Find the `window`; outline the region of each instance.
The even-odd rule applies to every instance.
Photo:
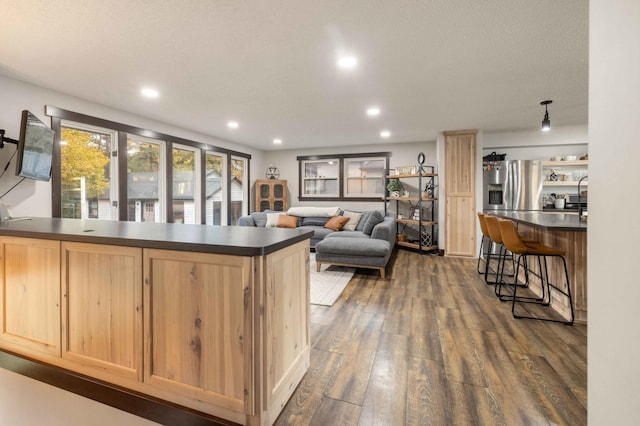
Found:
[[[56,136],[52,173],[52,217],[157,222],[198,223],[221,225],[235,224],[240,216],[249,213],[248,176],[250,155],[94,117],[46,106],[45,113],[52,117],[51,124]]]
[[[345,197],[384,197],[384,179],[386,167],[386,158],[349,158],[344,160],[345,176],[345,186],[344,191]]]
[[[241,158],[232,157],[231,162],[231,213],[230,223],[235,225],[240,217],[248,211],[248,197],[246,196],[247,192],[245,187],[245,183],[247,180],[247,171],[245,165],[245,160]]]
[[[302,167],[304,175],[303,182],[304,195],[319,197],[339,197],[339,187],[340,182],[339,175],[339,158],[334,159],[320,160],[311,160],[302,162]]]
[[[227,217],[226,203],[222,202],[227,198],[226,178],[226,155],[210,152],[206,152],[205,167],[205,202],[206,206],[205,213],[206,219],[205,223],[211,225],[219,225],[224,221],[221,219]]]
[[[118,216],[114,201],[117,185],[117,174],[111,160],[111,151],[115,149],[115,131],[64,121],[60,130],[60,151],[61,161],[65,166],[61,174],[60,192],[61,196],[61,217],[66,218],[116,220]]]
[[[197,166],[199,163],[199,150],[190,147],[174,145],[172,157],[173,163],[172,175],[173,179],[173,189],[172,193],[173,201],[173,218],[172,222],[194,224],[200,223],[200,197],[198,196],[200,186],[197,178],[199,171]]]
[[[165,156],[165,143],[133,135],[129,135],[127,139],[127,201],[128,211],[127,220],[138,222],[165,222],[166,215],[163,215],[165,203],[164,174],[160,170],[164,170]]]
[[[388,170],[390,153],[385,152],[381,153],[345,154],[315,156],[298,156],[300,176],[299,200],[311,201],[330,200],[334,201],[347,200],[370,201],[378,201],[383,199],[386,170]]]

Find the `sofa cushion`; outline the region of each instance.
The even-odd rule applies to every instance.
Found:
[[[314,233],[312,239],[316,239],[318,240],[323,239],[327,236],[335,232],[335,231],[332,230],[321,226],[302,226],[297,229],[301,229],[307,231],[313,231]]]
[[[334,216],[323,226],[326,228],[336,231],[340,231],[343,227],[349,220],[349,218],[348,217],[338,216]]]
[[[376,225],[380,223],[384,220],[384,215],[381,211],[377,210],[372,210],[368,216],[362,231],[366,234],[370,235]]]
[[[351,232],[335,232],[327,235],[326,238],[333,238],[337,237],[346,238],[356,238],[367,239],[372,238],[368,235],[367,235],[360,231],[353,231]]]
[[[348,222],[344,225],[343,230],[346,231],[355,231],[358,224],[361,218],[362,214],[361,212],[344,211],[342,214],[343,217],[345,217],[349,218]]]
[[[256,227],[264,227],[266,226],[267,218],[267,213],[265,212],[255,212],[250,214],[253,219]]]
[[[361,217],[356,228],[357,231],[362,231],[364,230],[364,226],[368,218],[372,211],[373,210],[368,210],[370,211],[364,211],[361,213]]]
[[[302,222],[300,226],[323,226],[327,223],[330,218],[331,217],[319,217],[311,216],[309,217],[301,217]]]
[[[349,256],[363,256],[384,257],[389,253],[390,245],[387,241],[372,239],[351,238],[334,237],[330,238],[326,238],[316,244],[316,252],[329,254],[333,254]]]
[[[296,228],[297,226],[298,218],[294,216],[290,216],[283,214],[282,213],[279,217],[278,221],[276,226],[280,228]]]

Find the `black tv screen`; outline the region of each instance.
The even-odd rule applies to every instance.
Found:
[[[26,110],[22,112],[22,117],[19,141],[18,146],[16,174],[20,176],[37,180],[50,181],[51,175],[52,159],[55,133],[34,115]]]

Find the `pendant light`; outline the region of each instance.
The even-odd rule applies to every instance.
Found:
[[[549,117],[547,106],[552,103],[552,100],[545,100],[540,103],[540,104],[545,106],[545,113],[544,117],[542,121],[542,130],[545,131],[549,131],[551,127]]]

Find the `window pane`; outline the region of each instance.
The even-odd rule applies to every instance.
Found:
[[[316,196],[335,197],[339,196],[338,186],[339,166],[339,159],[333,160],[305,161],[302,168],[304,176],[303,179],[303,196]]]
[[[231,185],[231,224],[233,225],[237,224],[238,218],[244,214],[248,214],[246,197],[245,196],[245,184],[246,178],[245,159],[233,158],[231,161],[231,176],[232,180]]]
[[[109,220],[117,220],[116,209],[112,208],[111,197],[111,145],[114,138],[111,134],[66,127],[61,127],[61,186],[62,217],[84,219],[91,218]]]
[[[196,151],[178,148],[173,148],[173,223],[183,223],[194,224],[199,223],[199,217],[196,200],[194,196],[196,189]]]
[[[227,199],[224,195],[226,191],[224,176],[224,166],[226,159],[223,155],[219,155],[211,153],[206,153],[206,176],[205,180],[206,190],[206,219],[205,223],[209,225],[220,225],[224,222],[226,225],[226,220],[221,219],[226,216],[226,204],[222,201]]]
[[[128,220],[138,222],[163,222],[163,213],[161,207],[161,184],[160,180],[163,174],[159,174],[161,158],[161,145],[157,143],[127,138],[127,162]]]
[[[384,196],[384,182],[385,158],[361,158],[359,159],[345,159],[345,172],[346,178],[345,197],[365,197]]]

